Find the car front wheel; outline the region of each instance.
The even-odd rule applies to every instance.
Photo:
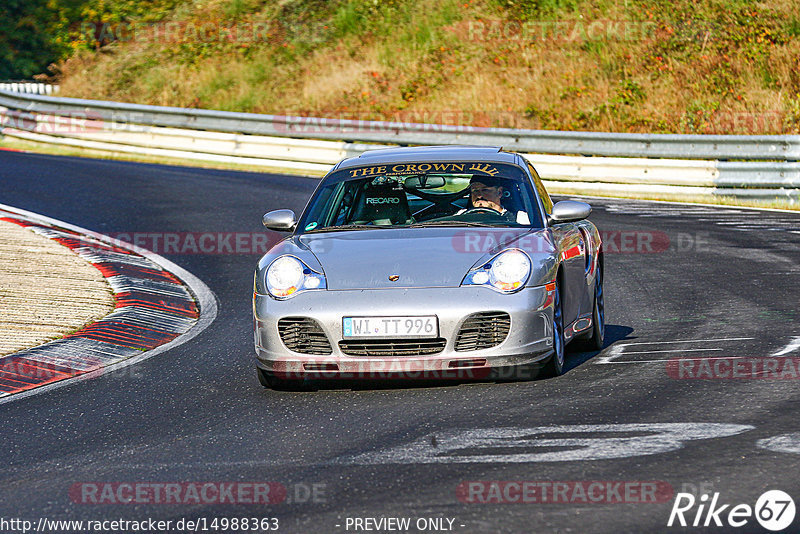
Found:
[[[565,346],[563,326],[563,317],[559,283],[556,281],[553,299],[553,319],[552,323],[553,335],[553,354],[547,361],[542,370],[542,375],[546,377],[553,377],[561,375],[564,371],[565,359]]]
[[[593,311],[592,320],[593,324],[589,336],[579,341],[579,347],[587,351],[597,351],[602,350],[604,343],[605,317],[604,306],[603,271],[602,262],[598,264],[598,271],[595,286]]]

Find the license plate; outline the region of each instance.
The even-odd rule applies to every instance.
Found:
[[[436,316],[391,316],[387,317],[343,317],[343,338],[394,338],[403,337],[434,338],[438,336],[438,322]]]

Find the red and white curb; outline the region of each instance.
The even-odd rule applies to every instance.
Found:
[[[89,378],[133,364],[182,344],[196,336],[211,324],[216,317],[218,309],[216,297],[204,283],[187,271],[155,253],[70,224],[0,203],[0,219],[26,227],[40,235],[57,241],[94,265],[105,277],[114,294],[116,310],[107,316],[57,340],[36,347],[0,357],[0,404],[68,384],[74,380]]]

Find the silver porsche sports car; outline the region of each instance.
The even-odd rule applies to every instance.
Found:
[[[533,166],[521,156],[495,147],[449,146],[381,149],[340,161],[321,181],[298,220],[291,210],[271,211],[262,218],[268,229],[292,233],[261,258],[255,273],[253,308],[258,380],[266,387],[284,388],[300,385],[305,379],[392,377],[423,378],[517,377],[516,371],[529,368],[553,377],[563,372],[566,344],[579,338],[588,350],[603,348],[604,335],[603,254],[598,229],[586,219],[592,208],[583,202],[563,201],[553,204]]]

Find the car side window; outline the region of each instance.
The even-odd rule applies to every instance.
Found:
[[[541,199],[545,210],[548,214],[552,213],[553,204],[537,172],[529,161],[527,164],[533,178],[534,184]]]

